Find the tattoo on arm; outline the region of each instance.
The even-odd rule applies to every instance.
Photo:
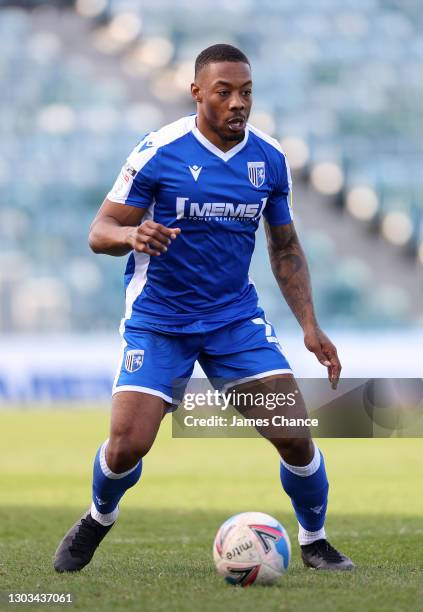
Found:
[[[282,293],[286,301],[302,327],[308,324],[317,325],[312,298],[312,291],[309,271],[305,255],[300,243],[293,224],[278,226],[271,226],[266,222],[265,227],[272,270]]]
[[[280,276],[280,283],[284,286],[288,285],[294,274],[303,266],[303,262],[301,258],[298,254],[290,253],[291,254],[282,255],[279,260]],[[276,261],[277,257],[274,258]]]

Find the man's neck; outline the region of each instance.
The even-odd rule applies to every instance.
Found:
[[[196,126],[203,136],[219,149],[223,152],[227,152],[234,147],[239,144],[243,140],[245,136],[245,131],[241,140],[225,140],[220,137],[217,133],[210,128],[206,120],[197,115],[196,118]]]

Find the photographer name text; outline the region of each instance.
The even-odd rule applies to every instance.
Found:
[[[246,418],[234,416],[230,418],[215,415],[207,417],[195,417],[191,415],[184,416],[184,427],[224,427],[268,427],[271,425],[277,427],[318,427],[319,423],[317,418],[287,418],[282,415],[275,415],[271,418]]]

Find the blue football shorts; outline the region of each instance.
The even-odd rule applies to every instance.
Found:
[[[264,312],[260,309],[253,318],[234,322],[209,332],[188,334],[165,333],[126,326],[123,333],[123,347],[113,388],[113,395],[122,391],[136,391],[146,393],[160,397],[170,404],[178,405],[183,399],[183,389],[180,384],[175,386],[175,379],[184,379],[188,381],[192,374],[196,359],[215,388],[222,392],[233,386],[247,381],[277,374],[293,373],[279,343],[273,327],[265,318]]]

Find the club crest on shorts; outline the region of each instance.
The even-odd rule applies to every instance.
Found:
[[[125,358],[125,369],[131,373],[135,372],[141,368],[143,364],[144,354],[144,350],[134,349],[136,350],[131,350],[127,351]]]
[[[248,170],[248,174],[250,182],[257,188],[261,187],[263,185],[265,178],[265,161],[260,161],[258,162],[247,162]]]

